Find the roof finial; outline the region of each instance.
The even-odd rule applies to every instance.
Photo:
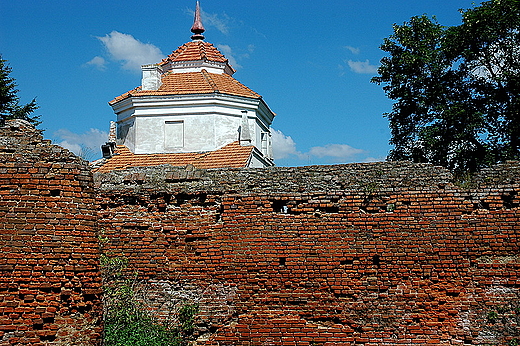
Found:
[[[197,1],[196,4],[196,9],[194,19],[194,23],[191,29],[191,32],[195,34],[191,36],[192,41],[193,40],[202,40],[205,38],[202,34],[205,30],[202,23],[200,15],[200,8],[199,1]]]

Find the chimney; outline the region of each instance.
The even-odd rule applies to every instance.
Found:
[[[252,141],[250,130],[248,122],[248,117],[247,110],[243,110],[242,113],[242,117],[239,136],[240,145],[245,146],[251,145]]]
[[[110,121],[110,126],[109,131],[108,142],[114,142],[115,144],[117,137],[117,127],[116,122],[112,121]]]
[[[141,65],[142,71],[142,90],[158,90],[161,85],[161,79],[162,71],[159,65],[155,64],[151,64],[147,65]]]

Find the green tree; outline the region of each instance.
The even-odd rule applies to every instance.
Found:
[[[485,117],[493,162],[520,158],[520,6],[520,0],[494,0],[484,2],[478,7],[464,11],[462,25],[450,29],[451,44],[445,48],[457,53],[461,63],[460,68],[464,70],[471,76],[473,93],[481,101],[480,110]]]
[[[457,172],[472,171],[506,159],[518,159],[520,155],[520,119],[518,115],[519,77],[519,0],[495,0],[482,3],[480,7],[463,11],[463,25],[443,28],[435,19],[424,16],[413,17],[402,25],[393,25],[394,33],[383,41],[381,49],[389,54],[381,60],[378,75],[371,80],[375,83],[381,84],[388,97],[395,101],[391,112],[384,114],[389,119],[392,138],[390,142],[394,147],[389,154],[388,160],[410,160],[416,162],[428,162],[446,167]]]
[[[4,124],[6,120],[15,119],[21,119],[26,120],[35,125],[40,125],[39,116],[31,116],[29,115],[39,108],[35,99],[24,105],[19,105],[20,101],[17,94],[19,90],[16,89],[17,86],[14,78],[10,77],[11,69],[7,64],[7,61],[2,59],[0,54],[0,125]]]

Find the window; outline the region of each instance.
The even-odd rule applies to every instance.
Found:
[[[171,149],[180,148],[184,147],[184,121],[165,121],[164,133],[165,149]]]
[[[262,132],[261,135],[261,151],[263,155],[267,156],[268,154],[268,144],[269,134],[266,132]]]

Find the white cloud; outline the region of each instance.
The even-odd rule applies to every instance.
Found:
[[[312,156],[321,158],[326,157],[332,157],[337,159],[346,160],[351,159],[356,155],[364,153],[364,150],[354,148],[348,145],[344,144],[328,144],[324,146],[320,146],[312,147],[309,151],[309,155]]]
[[[103,57],[97,56],[95,56],[95,57],[86,63],[84,64],[88,66],[93,66],[97,69],[102,71],[106,69],[106,61]]]
[[[243,67],[239,64],[238,64],[236,60],[235,55],[232,49],[229,45],[220,44],[216,46],[224,55],[229,61],[229,62],[233,68],[238,69],[242,68]]]
[[[163,55],[159,48],[152,44],[148,43],[144,43],[136,39],[131,35],[121,33],[117,31],[113,31],[110,33],[103,37],[97,37],[103,44],[113,60],[121,62],[123,68],[127,70],[135,70],[140,71],[141,65],[161,62]]]
[[[217,30],[226,35],[229,33],[229,26],[228,24],[230,20],[230,18],[226,15],[221,16],[217,14],[213,14],[205,12],[206,11],[201,10],[201,18],[204,25],[215,27]]]
[[[320,146],[312,147],[308,152],[304,153],[297,151],[296,144],[292,138],[284,134],[278,130],[272,129],[271,133],[272,135],[273,155],[275,160],[286,159],[286,158],[295,157],[300,160],[305,160],[307,162],[312,161],[312,158],[329,158],[325,161],[340,162],[346,162],[355,160],[358,155],[364,154],[367,152],[361,149],[357,149],[345,144],[328,144],[324,146]],[[368,161],[381,161],[373,158],[369,158]]]
[[[386,161],[386,157],[374,158],[376,157],[367,157],[361,161],[367,163],[374,162],[382,162]]]
[[[108,133],[92,127],[91,129],[81,134],[74,133],[67,129],[59,129],[54,133],[54,137],[58,139],[57,144],[71,151],[77,155],[83,156],[86,159],[94,159],[94,157],[87,157],[90,155],[94,156],[99,153],[101,145],[105,143],[108,139]]]
[[[356,73],[363,74],[372,74],[377,73],[378,67],[379,66],[371,65],[368,59],[364,61],[358,61],[348,60],[347,62],[351,70]]]
[[[349,46],[348,45],[344,47],[349,50],[351,53],[355,54],[359,54],[360,52],[360,48]]]
[[[284,135],[281,131],[272,129],[271,133],[272,137],[271,136],[272,141],[273,155],[275,160],[280,159],[286,158],[292,155],[300,156],[301,154],[296,149],[296,144],[293,139],[289,136]]]

